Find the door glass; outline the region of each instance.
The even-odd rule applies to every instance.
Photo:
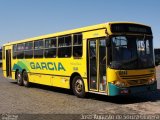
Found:
[[[7,77],[11,77],[11,50],[9,49],[10,50],[6,50],[6,75]]]
[[[100,80],[99,89],[101,91],[105,91],[106,89],[106,40],[100,40],[99,43],[99,73],[100,77],[99,75]]]
[[[89,44],[89,60],[90,66],[89,64],[90,72],[90,89],[97,89],[97,62],[96,47],[96,41],[94,40],[95,41],[90,41]]]
[[[6,50],[6,75],[8,78],[9,74],[9,63],[8,65],[9,61],[9,57],[8,50]]]

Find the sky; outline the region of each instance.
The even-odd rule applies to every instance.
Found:
[[[41,35],[73,29],[90,25],[93,25],[101,23],[117,21],[128,21],[142,23],[148,25],[152,27],[154,43],[154,48],[160,48],[160,0],[0,0],[0,47],[2,44],[18,40],[34,37]]]

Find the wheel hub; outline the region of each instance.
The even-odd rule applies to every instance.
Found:
[[[19,83],[21,79],[21,76],[22,75],[18,74],[18,78],[17,79]]]
[[[82,87],[83,85],[81,80],[77,80],[75,86],[77,92],[81,92],[82,91]]]

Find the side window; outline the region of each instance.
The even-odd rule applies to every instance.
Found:
[[[59,37],[58,40],[58,57],[63,58],[71,57],[71,52],[72,48],[71,44],[72,46],[71,42],[71,38],[73,37],[69,36],[65,36],[63,37]]]
[[[16,51],[17,55],[18,60],[19,59],[23,59],[24,57],[24,43],[19,43],[21,44],[17,44],[17,53]]]
[[[56,38],[48,38],[50,39],[46,39],[45,42],[45,49],[44,54],[46,58],[55,58],[56,56],[56,52],[57,48],[56,45],[57,47],[57,42]]]
[[[16,59],[17,57],[17,45],[13,45],[13,59]]]
[[[44,44],[43,40],[37,40],[39,41],[34,41],[34,58],[43,58],[43,51],[44,46],[43,42]]]
[[[82,57],[82,46],[83,42],[82,38],[82,34],[75,34],[73,37],[73,57]]]
[[[25,50],[24,55],[25,53],[25,58],[33,58],[33,42],[29,42],[25,43]]]

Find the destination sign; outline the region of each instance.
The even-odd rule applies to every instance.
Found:
[[[136,24],[123,23],[120,23],[116,24],[111,24],[111,32],[114,33],[130,33],[145,34],[152,34],[151,28],[147,26],[140,25]]]

